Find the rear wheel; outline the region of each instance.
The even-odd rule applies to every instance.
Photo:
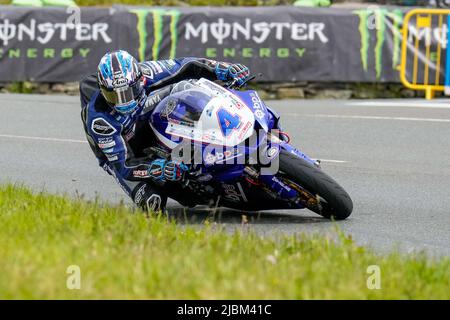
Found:
[[[279,173],[276,175],[281,177],[299,192],[301,200],[307,208],[320,215],[326,218],[340,220],[346,219],[351,213],[353,209],[353,204],[351,199],[347,192],[332,178],[315,165],[282,149],[279,156]]]

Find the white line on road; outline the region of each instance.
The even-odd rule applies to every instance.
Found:
[[[351,115],[343,115],[321,114],[297,114],[289,113],[288,116],[304,117],[323,118],[331,118],[352,119],[356,119],[379,120],[388,120],[407,121],[430,122],[446,123],[450,123],[450,119],[425,118],[401,117],[397,117],[375,116]]]
[[[52,142],[58,142],[79,143],[87,143],[87,141],[70,139],[62,139],[58,138],[42,137],[24,136],[16,135],[4,134],[0,134],[0,138],[25,139],[28,140],[49,141]],[[338,163],[347,163],[348,161],[339,160],[323,159],[319,159],[323,162]]]
[[[0,138],[6,138],[19,139],[36,140],[47,141],[56,142],[60,142],[79,143],[87,143],[87,141],[70,139],[53,138],[49,137],[40,137],[26,136],[14,135],[4,134],[0,134]]]
[[[389,101],[373,101],[353,102],[349,102],[345,104],[352,106],[361,106],[384,107],[398,107],[419,108],[431,108],[450,109],[450,102],[446,100],[433,102],[425,101],[421,102],[421,101]]]
[[[346,163],[349,161],[340,160],[336,160],[324,159],[320,159],[321,162],[337,163]]]

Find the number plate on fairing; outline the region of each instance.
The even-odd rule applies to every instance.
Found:
[[[255,122],[255,118],[253,112],[237,96],[221,87],[206,79],[201,79],[195,84],[210,94],[211,98],[203,110],[199,120],[195,122],[193,126],[188,126],[182,123],[178,123],[170,120],[166,130],[168,134],[211,144],[227,146],[236,146],[244,141],[252,135]]]

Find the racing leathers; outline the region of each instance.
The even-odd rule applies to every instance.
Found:
[[[171,86],[183,80],[205,78],[210,80],[235,81],[242,81],[248,74],[248,69],[240,65],[233,65],[206,59],[189,57],[170,60],[148,61],[139,64],[144,77],[144,85],[145,93],[138,103],[139,107],[131,114],[123,115],[116,112],[106,101],[100,92],[96,75],[92,75],[85,78],[80,82],[80,94],[82,109],[82,118],[88,142],[98,160],[100,166],[115,178],[122,188],[133,200],[135,204],[144,210],[163,210],[169,196],[184,205],[194,205],[191,198],[186,196],[178,182],[189,168],[183,164],[176,164],[165,159],[151,156],[144,152],[147,148],[157,145],[155,136],[148,125],[149,117],[157,103],[166,95],[170,94]]]

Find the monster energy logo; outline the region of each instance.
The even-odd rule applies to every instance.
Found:
[[[181,13],[176,10],[150,9],[133,9],[129,11],[137,15],[137,29],[139,37],[139,57],[140,61],[146,61],[146,56],[148,35],[147,28],[147,18],[150,13],[153,19],[153,24],[152,29],[153,33],[152,60],[158,60],[160,57],[161,45],[163,37],[165,17],[169,17],[170,21],[169,25],[169,29],[171,41],[169,59],[174,59],[176,56],[178,37],[177,29],[178,23]]]
[[[384,46],[387,28],[391,29],[393,37],[393,44],[392,67],[394,70],[398,67],[400,59],[401,35],[401,26],[403,18],[403,13],[400,9],[396,9],[390,12],[388,9],[379,8],[370,9],[357,10],[353,12],[359,16],[359,31],[361,39],[361,47],[360,52],[363,69],[367,72],[369,63],[368,60],[372,33],[372,29],[376,31],[376,43],[374,49],[376,79],[379,80],[381,78],[383,59],[383,48]]]

